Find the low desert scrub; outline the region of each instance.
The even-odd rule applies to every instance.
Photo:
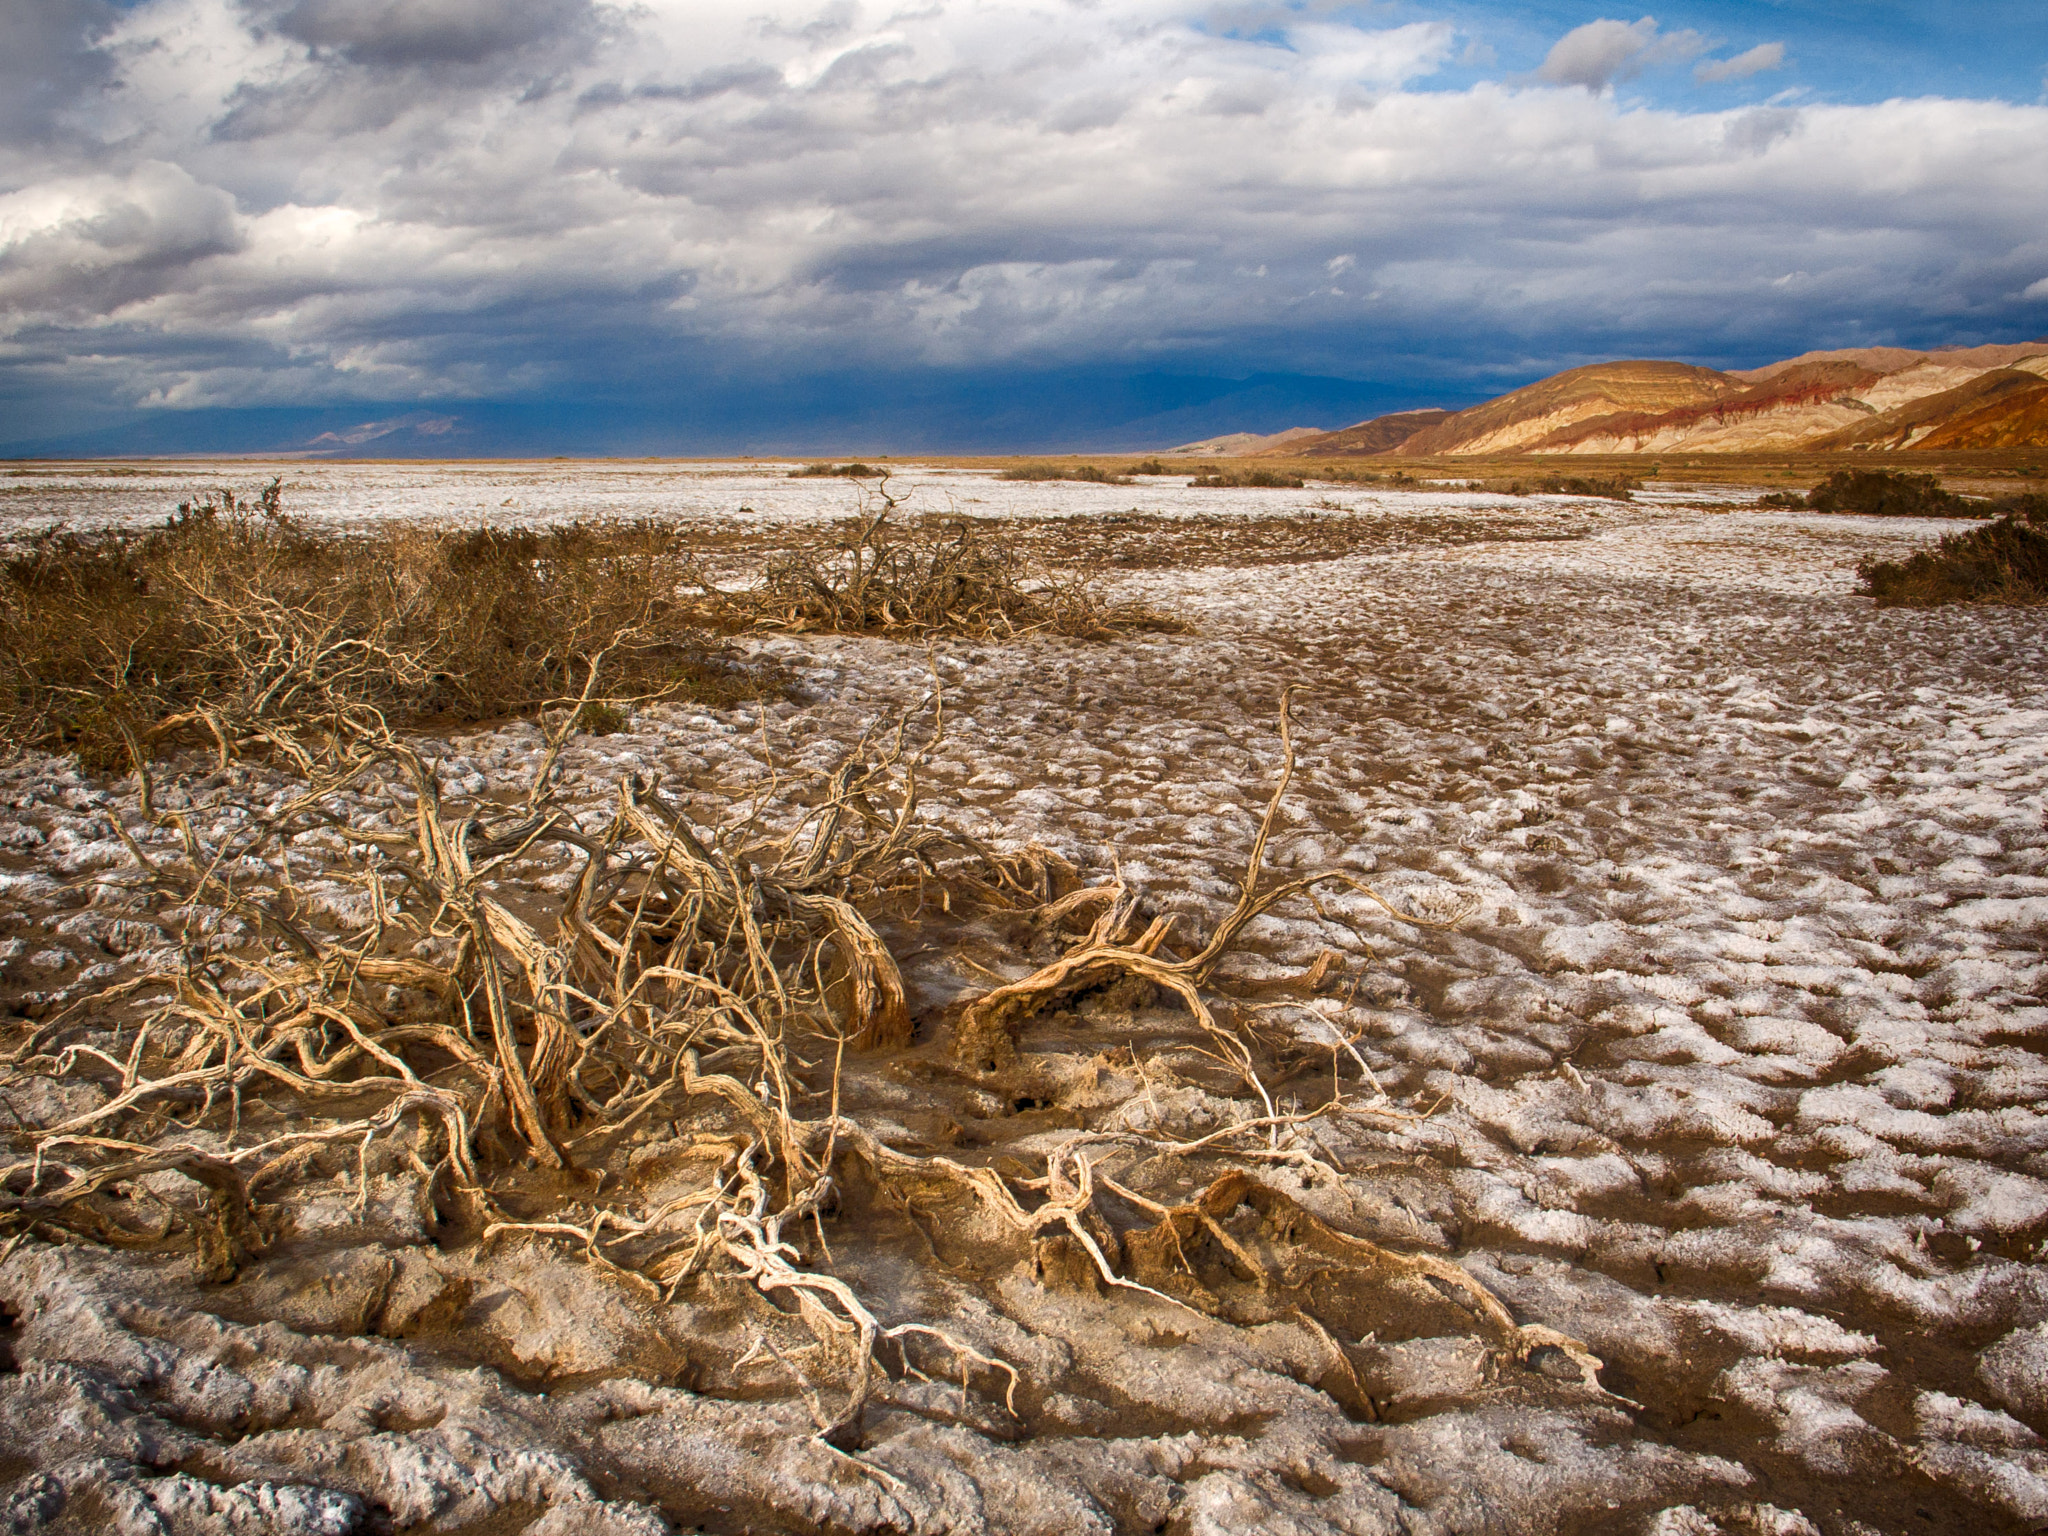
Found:
[[[871,479],[886,476],[887,470],[856,461],[841,464],[823,463],[811,463],[790,471],[788,477],[795,479],[820,478]]]
[[[707,613],[726,629],[850,633],[923,637],[943,633],[985,638],[1012,638],[1037,633],[1106,640],[1131,631],[1187,632],[1186,624],[1148,607],[1105,603],[1088,573],[1074,579],[1031,568],[1006,540],[959,518],[905,530],[890,521],[902,504],[881,482],[866,491],[860,516],[812,541],[772,555],[758,584],[726,591],[707,588]]]
[[[1550,476],[1501,480],[1467,480],[1463,488],[1468,491],[1522,497],[1539,494],[1558,494],[1626,501],[1633,500],[1633,493],[1644,482],[1622,475],[1610,477],[1570,477]]]
[[[1511,480],[1504,486],[1497,483],[1487,483],[1481,488],[1500,491],[1513,496],[1524,496],[1537,494],[1557,494],[1608,499],[1625,502],[1633,500],[1633,493],[1644,483],[1640,479],[1621,474],[1606,477],[1550,476]]]
[[[1334,465],[1327,466],[1317,465],[1311,478],[1328,483],[1385,485],[1391,488],[1406,489],[1419,487],[1422,482],[1406,470],[1397,470],[1385,473],[1351,466]]]
[[[1808,493],[1776,492],[1760,497],[1759,506],[1782,509],[1802,509],[1825,513],[1871,516],[1931,517],[1967,517],[1990,515],[1986,506],[1945,490],[1934,475],[1882,470],[1851,469],[1834,471]]]
[[[2033,495],[1998,503],[2006,510],[1995,521],[1944,536],[1933,549],[1920,551],[1900,561],[1866,561],[1858,567],[1861,594],[1875,598],[1878,606],[1932,607],[1953,603],[1981,602],[2034,605],[2048,603],[2048,497]]]
[[[1301,476],[1275,469],[1234,467],[1196,476],[1189,483],[1191,488],[1303,488],[1305,481]]]
[[[1124,485],[1132,483],[1130,476],[1103,469],[1092,464],[1062,465],[1035,462],[1011,467],[1001,473],[1000,478],[1006,481],[1036,482],[1067,481],[1101,484]]]
[[[583,698],[601,661],[606,689],[628,696],[680,693],[710,699],[754,696],[764,685],[711,641],[678,596],[694,573],[693,555],[675,530],[653,523],[579,524],[544,530],[431,530],[408,527],[342,535],[312,530],[283,513],[275,482],[252,504],[227,493],[185,505],[163,526],[144,532],[44,533],[0,559],[0,721],[13,741],[75,750],[88,768],[125,765],[131,742],[149,746],[181,734],[218,742],[300,720],[372,717],[392,723],[473,721],[534,711],[552,700]]]

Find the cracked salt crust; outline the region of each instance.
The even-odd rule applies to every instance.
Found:
[[[536,1499],[532,1533],[659,1530],[659,1497],[609,1499],[589,1469],[673,1470],[800,1530],[1110,1530],[1156,1519],[1175,1531],[2024,1529],[2048,1515],[2048,1276],[2048,1062],[2048,618],[2011,609],[1876,612],[1852,594],[1854,560],[1924,546],[1943,526],[1690,509],[1664,502],[1602,509],[1586,538],[1379,551],[1297,565],[1134,572],[1118,592],[1193,617],[1199,635],[1106,645],[937,643],[949,737],[926,772],[928,806],[973,832],[1043,841],[1099,869],[1110,847],[1164,908],[1211,920],[1225,907],[1278,751],[1271,732],[1279,688],[1295,682],[1301,768],[1271,854],[1275,867],[1347,866],[1412,908],[1471,909],[1454,931],[1416,934],[1344,896],[1257,923],[1236,982],[1252,995],[1335,949],[1354,983],[1340,1008],[1299,1014],[1305,1041],[1340,1025],[1420,1122],[1319,1124],[1322,1154],[1350,1170],[1343,1206],[1385,1242],[1452,1253],[1526,1321],[1580,1336],[1609,1363],[1606,1386],[1642,1407],[1507,1403],[1456,1338],[1381,1345],[1388,1421],[1355,1425],[1301,1379],[1313,1342],[1297,1331],[1136,1350],[1145,1304],[1055,1299],[1022,1275],[955,1307],[1018,1361],[1079,1361],[1062,1402],[1070,1431],[1016,1444],[926,1407],[894,1416],[865,1454],[902,1485],[848,1477],[805,1440],[789,1404],[729,1402],[628,1378],[546,1395],[371,1339],[324,1343],[274,1321],[247,1335],[208,1319],[204,1294],[145,1263],[39,1247],[10,1257],[0,1279],[24,1322],[0,1405],[19,1445],[66,1426],[7,1496],[16,1530],[81,1480],[100,1479],[127,1530],[339,1529],[376,1503],[402,1528],[461,1529]],[[755,711],[645,710],[626,736],[577,740],[564,765],[594,803],[620,767],[658,768],[681,783],[759,779],[774,761],[821,764],[929,683],[923,647],[802,636],[758,643],[799,676],[803,701]],[[789,522],[844,515],[846,486],[710,468],[673,472],[293,467],[309,517],[563,517],[752,505]],[[29,997],[75,996],[82,969],[152,952],[140,914],[52,910],[62,882],[122,857],[106,819],[135,809],[46,759],[0,769],[6,977]],[[1290,493],[1007,484],[969,473],[922,473],[919,493],[1015,517],[1142,507],[1258,517],[1304,503]],[[542,743],[519,725],[464,737],[445,767],[461,783],[531,767]],[[93,516],[118,519],[195,482],[182,469],[156,481],[55,485]],[[301,1417],[258,1434],[186,1383],[226,1370]],[[552,1339],[508,1305],[496,1325],[570,1361],[614,1358],[589,1327]],[[525,1294],[596,1297],[603,1285],[569,1260],[537,1260]],[[1488,515],[1500,497],[1380,498],[1346,487],[1343,501]],[[223,1448],[226,1483],[168,1471],[195,1435]],[[1125,1429],[1117,1403],[1172,1405],[1174,1428]],[[308,897],[338,906],[350,892],[315,880]]]

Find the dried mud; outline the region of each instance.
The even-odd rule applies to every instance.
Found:
[[[2048,616],[2023,610],[1878,611],[1851,595],[1855,559],[1931,543],[1941,526],[1470,496],[1461,501],[1257,492],[1205,511],[1195,491],[1120,514],[1143,490],[1035,486],[1013,526],[1048,561],[1118,560],[1116,593],[1193,619],[1196,635],[922,646],[812,635],[757,642],[797,681],[791,699],[732,711],[645,710],[619,735],[574,739],[564,784],[597,815],[619,774],[654,771],[706,815],[775,770],[827,769],[871,726],[944,684],[947,735],[923,770],[928,815],[1006,847],[1036,840],[1203,932],[1228,908],[1280,756],[1275,711],[1292,683],[1299,766],[1267,861],[1281,875],[1334,865],[1445,928],[1418,930],[1347,894],[1259,918],[1217,982],[1232,1019],[1257,1033],[1283,1113],[1341,1106],[1268,1137],[1165,1156],[1138,1140],[1194,1142],[1264,1113],[1184,1012],[1139,985],[1104,987],[1028,1025],[996,1071],[954,1053],[961,1003],[1056,952],[1044,924],[929,893],[880,925],[910,987],[912,1046],[847,1060],[840,1108],[889,1148],[999,1171],[1021,1191],[1079,1144],[1108,1180],[1098,1242],[1150,1295],[1110,1286],[1070,1237],[1021,1238],[952,1185],[911,1196],[849,1174],[834,1212],[798,1237],[801,1261],[845,1279],[885,1323],[928,1322],[1015,1368],[956,1375],[944,1350],[904,1355],[850,1448],[818,1441],[799,1386],[829,1365],[801,1321],[735,1278],[703,1277],[664,1299],[587,1263],[580,1244],[521,1237],[482,1244],[405,1163],[325,1153],[280,1203],[277,1242],[224,1287],[198,1280],[188,1240],[128,1253],[30,1238],[0,1261],[9,1360],[0,1391],[11,1461],[0,1516],[12,1531],[911,1532],[2016,1532],[2048,1525],[2048,1124],[2038,1106],[2048,1079]],[[90,875],[119,865],[136,789],[25,756],[0,768],[0,954],[16,1040],[86,994],[172,957],[159,919],[94,896]],[[743,1126],[713,1098],[615,1148],[602,1193],[649,1209],[715,1180]],[[520,722],[443,745],[452,792],[489,795],[540,761],[540,733]],[[1511,1351],[1472,1295],[1371,1253],[1441,1258],[1561,1344]],[[515,1216],[588,1213],[590,1176],[534,1171],[505,1196]],[[45,1125],[101,1100],[104,1080],[9,1088],[9,1113]],[[555,889],[571,869],[535,857],[506,886]],[[274,782],[250,766],[233,785],[256,800]],[[830,1092],[829,1049],[805,1086]],[[1345,1040],[1390,1097],[1372,1097]]]

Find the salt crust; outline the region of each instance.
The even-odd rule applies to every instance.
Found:
[[[1269,729],[1279,685],[1301,681],[1299,777],[1273,862],[1348,865],[1414,905],[1477,903],[1457,932],[1415,938],[1359,901],[1276,915],[1253,928],[1242,980],[1290,977],[1330,947],[1358,984],[1301,1020],[1305,1040],[1350,1032],[1396,1094],[1439,1111],[1417,1125],[1328,1127],[1325,1150],[1353,1170],[1346,1207],[1386,1240],[1452,1251],[1524,1319],[1586,1338],[1621,1393],[1737,1406],[1763,1428],[1752,1453],[1694,1445],[1656,1414],[1496,1403],[1453,1341],[1416,1341],[1391,1379],[1427,1409],[1369,1442],[1284,1365],[1306,1338],[1164,1355],[1134,1388],[1186,1415],[1184,1433],[1124,1438],[1081,1399],[1070,1410],[1096,1437],[1013,1446],[907,1414],[871,1450],[913,1493],[844,1474],[788,1404],[724,1403],[625,1379],[550,1397],[412,1356],[404,1343],[221,1322],[177,1273],[82,1250],[21,1249],[0,1269],[22,1371],[0,1380],[0,1420],[39,1463],[6,1493],[10,1529],[38,1530],[90,1487],[118,1531],[348,1532],[373,1504],[400,1528],[452,1529],[532,1505],[531,1536],[663,1530],[652,1506],[598,1495],[586,1464],[663,1466],[808,1529],[1111,1530],[1107,1483],[1185,1531],[1566,1530],[1622,1512],[1661,1536],[1702,1532],[1850,1530],[1858,1490],[1911,1466],[1964,1507],[2048,1519],[2048,1289],[2034,1256],[2048,1221],[2048,1003],[2048,648],[2037,612],[1875,612],[1849,595],[1852,559],[1924,544],[1936,526],[1702,510],[1717,494],[1664,492],[1656,505],[1603,510],[1590,538],[1376,553],[1292,567],[1145,571],[1119,591],[1194,617],[1199,636],[1121,644],[938,645],[950,736],[929,770],[929,804],[972,831],[1046,842],[1098,868],[1110,844],[1165,908],[1215,916],[1276,753]],[[800,699],[762,711],[647,710],[625,736],[578,740],[565,765],[595,803],[619,768],[660,768],[674,783],[747,783],[775,761],[816,766],[929,685],[924,652],[862,639],[762,641],[800,680]],[[137,913],[47,910],[62,881],[120,864],[133,795],[29,756],[0,768],[0,902],[21,921],[0,962],[54,999],[166,953]],[[713,469],[690,474],[294,468],[313,517],[586,515],[749,503],[790,521],[844,514],[845,486]],[[622,1336],[679,1322],[631,1315],[582,1267],[536,1254],[501,1326],[541,1367],[601,1367]],[[1284,511],[1272,494],[1009,484],[933,471],[919,493],[1015,517],[1125,508]],[[1106,1304],[1079,1320],[1018,1281],[960,1308],[990,1345],[1054,1339],[1102,1373],[1134,1317]],[[443,766],[454,792],[537,761],[537,733],[517,725],[465,738]],[[367,1218],[406,1273],[424,1262],[399,1189]],[[126,519],[162,485],[94,483],[91,515]],[[1798,1467],[1811,1509],[1784,1509],[1753,1492],[1774,1467]],[[77,1086],[9,1096],[30,1123],[76,1110]],[[307,1229],[344,1233],[359,1217],[342,1201],[301,1213]],[[1449,493],[1423,502],[1483,517],[1500,499]],[[1934,1388],[1903,1361],[1953,1361]],[[1364,516],[1394,500],[1345,489]]]

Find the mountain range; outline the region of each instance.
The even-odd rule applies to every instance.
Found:
[[[1873,348],[1813,352],[1755,369],[1727,372],[1673,361],[1627,360],[1574,368],[1462,410],[1413,410],[1372,418],[1335,431],[1315,433],[1299,428],[1265,437],[1239,433],[1176,450],[1222,455],[1303,458],[1393,455],[1418,458],[1532,455],[1959,450],[2048,447],[2048,339],[2039,342],[1919,351]]]

